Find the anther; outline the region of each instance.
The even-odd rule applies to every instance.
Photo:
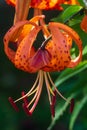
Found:
[[[54,104],[55,106],[56,100],[56,92],[57,94],[56,90],[53,91],[54,95],[52,97],[52,104]]]
[[[18,113],[19,109],[11,97],[8,98],[8,99],[10,103],[15,110],[16,111],[17,111]]]
[[[24,103],[23,102],[22,106],[25,113],[29,116],[33,115],[32,114]]]
[[[70,104],[70,112],[71,114],[74,108],[74,99],[72,97]]]
[[[53,104],[50,105],[51,113],[52,117],[55,117],[55,105]]]
[[[54,95],[52,97],[52,104],[50,105],[52,117],[55,117],[55,109],[56,97],[56,90],[53,91]]]
[[[23,98],[24,103],[27,107],[28,104],[28,100],[26,96],[25,98],[25,94],[24,90],[21,94]]]

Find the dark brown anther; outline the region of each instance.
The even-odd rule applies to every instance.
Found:
[[[55,105],[53,104],[50,105],[51,113],[52,117],[55,117]]]
[[[52,104],[50,105],[52,117],[55,117],[55,110],[56,98],[56,90],[52,91],[54,92],[54,95],[52,97]]]
[[[24,103],[23,102],[22,106],[25,113],[29,116],[33,115],[32,114]]]
[[[52,104],[55,105],[56,103],[56,90],[52,91],[54,92],[54,95],[52,97]]]
[[[11,97],[8,98],[8,99],[10,103],[15,110],[16,111],[17,111],[18,113],[19,109]]]
[[[28,105],[28,101],[27,97],[24,97],[23,100],[25,105],[27,106]],[[25,92],[24,91],[21,93],[22,97],[25,96]]]
[[[74,99],[72,97],[70,104],[70,113],[72,113],[74,108]]]

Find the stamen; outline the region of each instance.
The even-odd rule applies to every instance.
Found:
[[[33,98],[28,105],[28,107],[31,105],[36,98],[38,94],[38,88],[37,91]],[[39,88],[39,87],[40,86],[36,87]]]
[[[33,86],[28,93],[23,96],[22,97],[17,99],[17,100],[14,101],[15,103],[21,100],[26,97],[31,96],[28,94],[31,94],[35,87],[38,81],[39,77],[39,72],[36,79],[36,80]]]
[[[52,104],[54,104],[55,106],[56,100],[56,90],[53,91],[55,95],[52,96]]]
[[[46,72],[44,72],[45,81],[48,94],[48,99],[49,97],[50,106],[52,104],[50,92],[49,87],[50,89],[50,85],[47,77]]]
[[[50,104],[50,106],[52,117],[55,117],[55,105],[54,104]]]
[[[39,82],[38,86],[39,86],[37,90],[37,97],[31,109],[30,110],[31,114],[33,112],[39,100],[41,93],[43,82],[43,71],[39,71],[40,75],[39,79],[40,77]]]
[[[23,109],[27,115],[31,116],[32,114],[28,109],[26,105],[23,103],[22,105]]]
[[[23,98],[24,103],[27,107],[28,104],[28,100],[27,97],[23,97],[25,96],[25,92],[23,91],[21,94]]]
[[[17,111],[18,113],[19,109],[11,97],[8,98],[8,99],[12,106],[15,110],[16,111]]]
[[[74,99],[71,99],[70,106],[70,113],[72,113],[74,108]]]
[[[52,80],[50,76],[49,72],[47,72],[48,77],[52,85],[60,97],[64,99],[66,102],[67,100],[58,90]]]
[[[55,95],[52,96],[52,104],[50,105],[52,117],[55,117],[55,108],[56,98],[56,91],[54,89],[54,93]]]

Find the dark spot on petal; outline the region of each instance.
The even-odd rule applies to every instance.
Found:
[[[67,47],[67,45],[64,46]]]
[[[63,40],[63,43],[65,43],[65,40]]]
[[[71,60],[71,58],[72,57],[68,56],[68,59]]]

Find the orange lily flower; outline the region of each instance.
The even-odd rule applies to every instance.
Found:
[[[70,4],[75,5],[73,4],[78,4],[78,0],[68,0],[70,1],[66,0],[32,0],[31,3],[31,5],[30,6],[34,8],[42,9],[43,11],[43,9],[47,10],[52,9],[62,10],[61,4]],[[13,6],[15,6],[15,0],[6,0],[7,3]]]
[[[51,108],[51,112],[53,117],[55,116],[55,109],[54,111],[55,105],[55,101],[56,93],[58,93],[63,99],[67,101],[68,100],[64,97],[62,95],[57,89],[50,76],[49,72],[55,71],[59,71],[63,70],[68,67],[72,68],[79,64],[81,60],[82,56],[82,42],[78,34],[72,29],[66,25],[59,23],[49,22],[47,29],[46,27],[42,25],[38,25],[38,22],[42,20],[44,18],[43,14],[38,16],[34,17],[30,20],[22,21],[15,23],[8,31],[5,35],[4,39],[5,53],[6,53],[8,57],[17,68],[30,73],[34,73],[38,71],[37,77],[35,82],[31,89],[30,89],[28,93],[26,93],[22,92],[22,97],[14,101],[10,96],[9,100],[10,102],[16,111],[18,111],[18,108],[15,103],[21,100],[23,100],[23,108],[25,112],[30,116],[33,112],[39,100],[41,93],[44,80],[45,80],[49,100]],[[37,52],[33,45],[36,38],[40,30],[42,30],[46,38],[45,40],[38,49]],[[72,46],[72,40],[74,40],[78,47],[79,51],[79,55],[74,59],[72,59],[70,54],[70,50]],[[30,102],[28,104],[28,98],[32,95],[34,95]],[[53,89],[51,88],[53,85]]]

